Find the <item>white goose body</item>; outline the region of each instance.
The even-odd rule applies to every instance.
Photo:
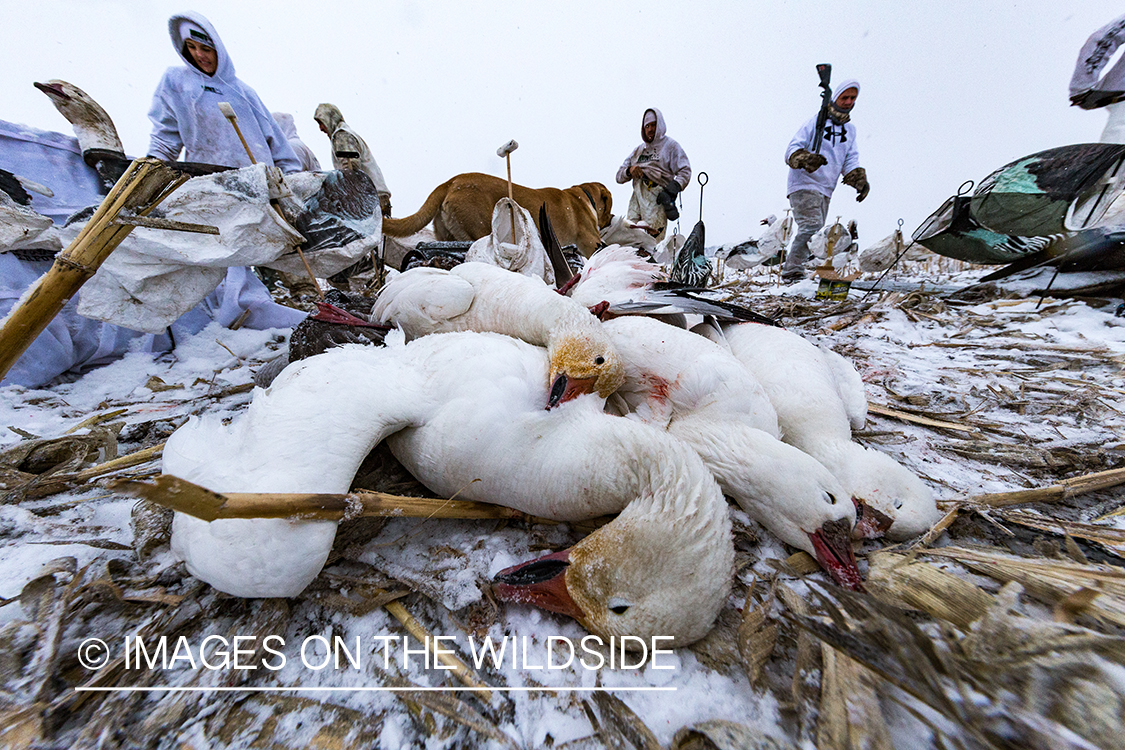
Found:
[[[257,392],[248,411],[226,427],[216,418],[191,421],[171,437],[165,452],[165,470],[219,491],[345,492],[366,452],[387,435],[398,458],[430,488],[558,519],[581,519],[624,510],[621,516],[573,548],[565,576],[577,609],[567,611],[601,634],[675,635],[681,644],[705,635],[729,591],[733,552],[725,502],[705,466],[687,446],[652,427],[603,414],[599,397],[585,395],[548,412],[542,406],[547,357],[543,349],[494,334],[454,333],[381,348],[345,346],[287,367],[268,390]],[[260,520],[204,522],[178,515],[172,544],[194,574],[220,589],[241,596],[294,596],[315,577],[330,550],[335,523]]]
[[[441,332],[464,331],[489,331],[508,335],[535,345],[548,347],[550,361],[549,383],[561,392],[552,395],[551,406],[593,389],[606,398],[621,382],[621,365],[601,327],[601,322],[579,303],[557,293],[541,281],[484,263],[472,262],[462,264],[449,271],[423,267],[411,269],[391,279],[380,293],[371,312],[371,321],[398,325],[410,339]]]
[[[603,301],[609,302],[611,307],[617,304],[644,299],[654,283],[666,279],[661,267],[640,257],[634,248],[614,245],[599,250],[587,259],[581,271],[581,277],[569,292],[569,296],[587,308],[592,307]]]
[[[809,552],[842,584],[857,586],[860,580],[848,542],[855,521],[855,508],[841,485],[824,466],[807,454],[779,440],[777,417],[764,390],[733,355],[718,345],[698,335],[647,318],[630,316],[609,321],[604,325],[626,366],[626,382],[618,391],[639,419],[664,429],[696,450],[721,486],[748,514],[786,543]]]
[[[710,315],[722,320],[765,320],[748,309],[722,301],[715,294],[705,289],[677,284],[661,284],[669,280],[660,266],[641,257],[633,247],[610,246],[597,251],[590,257],[566,293],[573,299],[589,309],[604,303],[610,316],[631,315],[657,316],[664,321],[682,328],[687,328],[687,316]]]
[[[761,384],[777,412],[783,440],[810,454],[832,471],[852,497],[879,511],[891,524],[886,532],[891,539],[905,539],[923,532],[940,518],[931,492],[917,476],[885,454],[859,445],[851,440],[852,424],[862,412],[855,402],[855,380],[838,374],[839,363],[832,364],[820,349],[797,334],[778,328],[748,323],[723,327],[724,336],[733,353]],[[852,394],[850,403],[841,396],[839,383],[849,381],[853,384],[842,389]],[[860,533],[873,533],[861,520]]]

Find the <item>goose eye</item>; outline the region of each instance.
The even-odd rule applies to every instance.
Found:
[[[837,501],[836,497],[832,494],[828,492],[824,492],[825,495],[830,505],[836,505]]]
[[[630,605],[620,599],[614,598],[609,601],[608,606],[611,612],[617,615],[624,615],[630,607]]]
[[[900,500],[896,500],[894,503],[894,507],[897,509],[901,509],[903,502]]]
[[[596,365],[600,365],[604,364],[605,360],[603,356],[597,356],[594,361]]]

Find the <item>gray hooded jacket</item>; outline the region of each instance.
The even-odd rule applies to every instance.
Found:
[[[681,190],[687,187],[692,173],[689,159],[680,144],[666,135],[666,126],[662,113],[657,108],[650,108],[644,113],[653,112],[656,118],[656,133],[651,143],[643,143],[643,128],[644,116],[642,116],[642,144],[633,150],[618,170],[616,177],[617,183],[622,184],[629,182],[628,169],[633,166],[640,166],[648,180],[662,187],[673,179],[679,184]]]
[[[308,145],[302,141],[297,133],[295,122],[292,114],[281,112],[273,112],[272,116],[287,139],[291,147],[301,163],[302,171],[320,171],[321,167],[317,158]]]

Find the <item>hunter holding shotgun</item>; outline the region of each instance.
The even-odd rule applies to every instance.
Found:
[[[841,176],[844,183],[857,190],[857,201],[863,201],[869,191],[865,170],[859,166],[856,129],[850,121],[850,114],[859,92],[859,82],[847,79],[832,90],[829,83],[832,66],[824,64],[817,66],[823,92],[821,110],[803,125],[788,145],[785,156],[790,169],[787,185],[787,194],[798,229],[783,268],[782,279],[790,284],[805,278],[804,266],[809,256],[808,243],[812,236],[824,226],[831,196]]]

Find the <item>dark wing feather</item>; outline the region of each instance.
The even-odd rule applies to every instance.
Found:
[[[540,208],[539,215],[539,226],[541,239],[554,272],[556,288],[560,288],[574,276],[573,272],[566,260],[559,242],[553,230],[545,202]]]

